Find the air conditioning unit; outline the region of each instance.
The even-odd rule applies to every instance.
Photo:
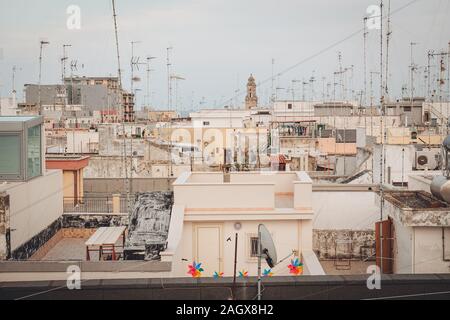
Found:
[[[439,165],[439,153],[435,151],[432,151],[429,150],[425,151],[418,151],[416,152],[415,163],[415,169],[418,170],[434,170],[438,169]]]

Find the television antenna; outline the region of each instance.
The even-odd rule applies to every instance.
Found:
[[[42,70],[42,65],[43,53],[43,49],[45,45],[49,45],[50,43],[49,41],[41,40],[40,42],[40,46],[39,65],[39,73],[38,92],[38,105],[39,111],[38,109],[39,115],[42,115],[42,111],[41,94],[41,90]]]
[[[147,75],[147,81],[146,86],[147,84],[146,93],[146,100],[147,107],[150,107],[151,100],[150,85],[150,73],[155,70],[150,68],[152,59],[153,60],[157,58],[149,55],[146,59],[147,63],[147,71],[146,69]]]
[[[262,259],[264,258],[269,266],[269,267],[274,268],[277,263],[277,255],[274,243],[271,235],[268,229],[263,224],[259,224],[258,229],[258,293],[257,297],[260,301],[262,296],[261,288],[262,280],[261,273],[261,269]]]

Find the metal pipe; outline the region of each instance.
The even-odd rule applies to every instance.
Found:
[[[238,240],[238,233],[236,233],[235,236],[235,247],[234,260],[234,264],[233,281],[233,289],[235,288],[236,282],[237,263],[237,258]]]
[[[258,273],[257,278],[258,276],[257,285],[258,292],[257,296],[257,300],[260,301],[262,296],[261,289],[261,280],[262,282],[261,275],[261,257],[262,259],[261,252],[261,223],[258,227]]]

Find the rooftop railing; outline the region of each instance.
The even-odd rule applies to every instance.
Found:
[[[112,195],[110,196],[93,196],[76,198],[74,197],[64,197],[63,204],[64,209],[64,213],[126,213],[128,210],[127,201],[126,197],[119,195]]]

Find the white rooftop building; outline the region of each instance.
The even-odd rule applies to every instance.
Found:
[[[168,238],[168,249],[161,253],[162,261],[172,262],[172,277],[188,276],[188,266],[194,261],[201,263],[204,270],[203,277],[211,277],[216,272],[223,272],[225,276],[232,276],[234,265],[235,237],[238,236],[237,249],[237,271],[247,271],[250,276],[255,276],[257,272],[257,232],[259,224],[264,224],[272,235],[279,259],[289,258],[273,268],[274,275],[289,275],[288,266],[292,258],[297,257],[304,263],[304,274],[325,274],[312,248],[313,226],[314,212],[312,208],[312,181],[305,172],[262,173],[258,172],[234,173],[227,175],[220,173],[195,173],[185,172],[174,182],[174,204]],[[263,269],[269,267],[263,262]]]

